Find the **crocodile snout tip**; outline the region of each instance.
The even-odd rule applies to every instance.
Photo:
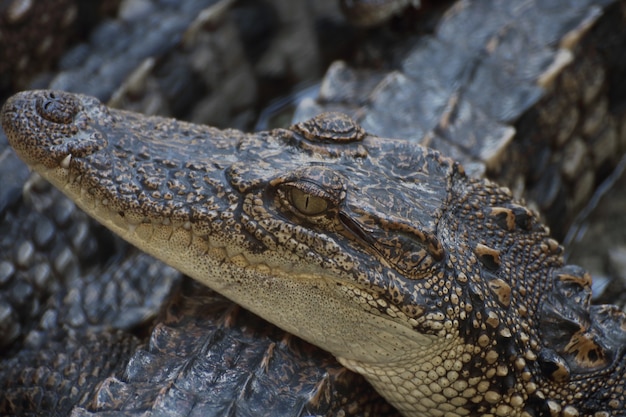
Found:
[[[11,130],[13,124],[19,124],[19,119],[25,119],[26,117],[40,119],[51,123],[66,124],[71,124],[74,117],[80,109],[80,104],[77,96],[66,92],[50,90],[28,90],[17,93],[9,98],[4,105],[2,109],[2,125],[5,130]]]
[[[97,100],[89,97],[61,91],[45,90],[30,90],[17,93],[9,98],[2,108],[1,115],[2,126],[10,144],[24,161],[33,165],[41,165],[47,168],[56,168],[65,164],[68,156],[86,155],[105,145],[106,140],[100,135],[96,138],[92,129],[93,119],[90,115],[90,110],[102,105]]]

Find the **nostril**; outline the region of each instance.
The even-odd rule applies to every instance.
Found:
[[[47,92],[39,97],[36,104],[37,112],[45,119],[52,122],[62,124],[71,124],[78,109],[76,101],[71,96],[53,92]]]

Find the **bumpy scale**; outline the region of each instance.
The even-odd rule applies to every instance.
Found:
[[[34,91],[17,94],[6,103],[2,113],[2,126],[19,156],[77,202],[86,211],[119,235],[288,331],[332,352],[344,366],[364,375],[380,393],[407,416],[626,416],[626,316],[614,306],[590,306],[590,277],[582,268],[564,265],[559,245],[534,215],[504,189],[489,182],[466,177],[461,166],[431,150],[404,141],[370,136],[343,114],[326,114],[287,129],[249,134],[109,109],[93,98],[61,92]]]

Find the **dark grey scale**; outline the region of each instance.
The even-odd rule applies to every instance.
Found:
[[[344,370],[330,354],[285,333],[254,315],[236,306],[202,285],[187,279],[165,308],[150,336],[150,343],[135,352],[129,361],[122,378],[105,380],[94,395],[101,400],[102,407],[89,413],[80,411],[79,416],[103,417],[115,412],[150,412],[156,415],[200,415],[204,416],[245,415],[257,415],[258,410],[271,410],[272,415],[299,417],[314,415],[353,415],[351,409],[371,410],[371,415],[397,417],[397,413],[379,397],[369,390],[360,376]],[[186,401],[172,401],[183,397]]]
[[[23,334],[25,330],[24,326],[41,313],[41,304],[56,286],[51,280],[52,263],[45,252],[39,253],[40,248],[47,252],[48,246],[41,246],[37,243],[47,243],[45,236],[48,232],[44,230],[51,224],[40,221],[40,215],[23,210],[23,203],[20,197],[16,202],[4,211],[0,225],[0,298],[4,307],[4,323],[2,327],[8,330],[0,342],[4,348],[8,347]],[[30,239],[33,233],[37,235],[36,230],[41,230],[37,239]]]
[[[89,325],[98,327],[105,324],[123,329],[131,328],[155,315],[179,274],[135,250],[129,250],[129,246],[105,231],[103,227],[89,218],[50,184],[36,177],[28,178],[28,170],[22,164],[12,163],[18,160],[13,152],[0,152],[0,176],[9,186],[0,188],[0,308],[0,350],[9,355],[22,347],[34,349],[44,345],[53,338],[59,336],[58,330],[64,326],[77,327]],[[58,331],[49,332],[56,325]],[[33,342],[34,346],[21,346]],[[0,145],[6,146],[3,139]]]
[[[538,355],[537,361],[542,372],[545,376],[553,381],[561,383],[569,380],[571,373],[568,365],[561,356],[551,349],[547,348],[543,348]]]
[[[541,179],[533,185],[534,187],[529,193],[529,198],[536,202],[542,209],[542,213],[551,218],[556,218],[560,214],[568,211],[567,203],[568,199],[566,188],[567,189],[566,185],[561,178],[558,167],[554,166],[550,166],[549,168],[545,169]]]
[[[421,4],[421,0],[402,0],[398,1],[392,0],[375,1],[369,0],[340,0],[339,4],[343,12],[346,16],[353,24],[366,27],[379,25],[385,22],[395,15],[399,15],[401,12],[405,12],[407,8],[411,7],[419,8]]]
[[[623,331],[623,313],[616,306],[589,306],[591,294],[590,288],[591,280],[589,274],[577,266],[567,265],[553,272],[552,276],[554,287],[543,302],[540,312],[540,330],[543,347],[538,356],[540,368],[549,380],[558,382],[569,379],[570,375],[589,374],[591,379],[587,384],[593,388],[595,379],[615,378],[615,384],[611,386],[610,395],[604,390],[596,390],[582,406],[581,412],[586,411],[590,412],[602,409],[612,410],[614,416],[614,410],[623,410],[624,405],[617,398],[611,402],[605,400],[624,388],[622,364],[626,350],[626,338]]]
[[[513,204],[509,204],[501,207],[492,207],[489,212],[491,217],[498,226],[505,230],[513,232],[514,230],[528,231],[532,230],[534,217],[531,211],[526,208],[525,207]]]
[[[76,0],[32,1],[9,0],[0,4],[0,103],[11,92],[26,88],[35,77],[53,68],[65,50],[80,39],[81,35],[118,7],[120,0],[97,0],[86,2]]]
[[[144,60],[150,58],[158,59],[175,49],[175,45],[180,41],[181,34],[191,23],[203,9],[215,3],[215,0],[203,0],[194,2],[159,2],[153,1],[145,2],[143,9],[137,10],[134,14],[106,21],[96,27],[90,37],[89,41],[79,45],[69,52],[61,64],[61,70],[48,84],[49,88],[88,93],[106,101],[119,89],[134,70],[138,69]]]
[[[102,379],[111,376],[121,377],[124,365],[138,344],[137,338],[117,331],[108,331],[96,333],[79,333],[77,337],[71,336],[61,341],[50,341],[37,350],[23,350],[10,359],[5,359],[0,365],[0,390],[3,394],[0,398],[0,414],[20,416],[34,415],[43,416],[67,416],[75,406],[85,406],[96,398],[85,393],[93,392],[96,386],[101,383]]]
[[[487,271],[482,273],[482,276],[485,280],[487,285],[500,305],[506,309],[510,306],[511,301],[511,297],[512,291],[510,285],[492,273]]]
[[[504,207],[492,207],[489,213],[494,223],[501,228],[508,231],[515,231],[515,216],[513,212],[510,208]]]
[[[474,252],[477,257],[484,267],[491,271],[497,271],[500,267],[501,263],[500,258],[500,251],[485,245],[478,243],[474,248]]]
[[[37,247],[43,249],[47,249],[53,241],[54,237],[55,230],[53,222],[47,218],[42,218],[37,220],[35,227],[32,233],[33,241]]]
[[[591,313],[592,321],[599,324],[604,329],[605,338],[612,340],[621,345],[624,346],[626,341],[621,327],[626,324],[621,322],[622,316],[621,310],[617,306],[611,305],[601,305],[597,306],[591,306]]]
[[[0,226],[0,329],[4,355],[0,362],[0,389],[3,393],[0,403],[0,414],[24,415],[30,411],[39,415],[68,415],[73,407],[87,402],[87,395],[102,379],[114,375],[119,376],[137,341],[129,334],[109,333],[109,328],[134,329],[152,319],[170,293],[180,274],[105,233],[100,226],[89,220],[54,188],[45,182],[31,181],[25,192],[3,211]]]
[[[470,304],[476,306],[482,306],[485,301],[485,295],[483,291],[483,286],[478,284],[474,282],[470,282],[468,286],[468,293],[470,297]]]
[[[551,417],[554,415],[551,411],[545,398],[536,395],[532,395],[528,398],[526,407],[524,410],[529,416],[536,417]]]
[[[73,310],[83,313],[85,323],[91,327],[110,326],[117,329],[130,330],[151,322],[180,280],[181,274],[151,257],[131,247],[119,250],[125,255],[114,257],[101,272],[91,272],[72,288],[75,297],[56,298],[61,322],[68,322]]]
[[[523,230],[532,230],[534,216],[531,211],[527,208],[522,206],[516,205],[511,205],[511,209],[514,215],[516,225],[518,229]]]
[[[588,302],[591,295],[590,290],[578,284],[577,279],[584,277],[585,271],[578,267],[568,265],[559,270],[553,272],[553,276],[554,288],[547,296],[541,307],[541,315],[540,322],[544,340],[548,343],[555,342],[561,344],[569,340],[568,336],[580,330],[582,325],[589,320],[584,317],[586,314],[585,306]],[[563,277],[571,277],[566,282]],[[581,299],[585,302],[581,303]]]
[[[591,296],[591,277],[587,271],[580,267],[575,265],[567,265],[553,273],[554,293],[562,297],[572,305],[569,309],[575,309],[575,312],[579,314],[586,312],[586,307],[589,303]]]
[[[567,342],[572,334],[581,330],[581,326],[577,319],[568,317],[565,305],[555,303],[549,296],[542,307],[541,326],[544,341],[548,346],[555,345],[561,345]],[[562,313],[557,312],[558,307]]]
[[[114,107],[178,117],[216,125],[242,127],[252,124],[255,114],[253,108],[259,106],[259,79],[272,78],[285,86],[268,88],[263,99],[277,88],[286,91],[294,84],[319,78],[320,60],[318,37],[343,36],[341,42],[333,41],[333,48],[353,43],[352,36],[347,36],[347,23],[342,19],[338,10],[318,10],[303,4],[277,0],[266,2],[235,2],[212,0],[200,0],[185,2],[150,0],[133,1],[103,0],[85,3],[68,0],[55,0],[47,3],[60,10],[68,3],[80,3],[80,10],[89,8],[98,19],[87,19],[80,15],[77,20],[86,23],[87,36],[76,39],[80,42],[64,53],[58,61],[58,70],[45,72],[21,87],[58,89],[94,95]],[[295,51],[275,45],[283,39],[286,27],[294,42],[307,38],[308,45]],[[333,19],[333,32],[316,33],[316,25],[293,24],[294,18],[325,22]],[[103,13],[97,14],[92,4],[101,3],[122,3],[109,6],[108,10],[115,8],[115,15],[94,23],[107,15]],[[40,31],[50,30],[50,34],[58,37],[66,35],[49,23]],[[259,60],[274,63],[254,67]],[[284,64],[273,64],[283,59]],[[302,48],[311,53],[301,53]],[[3,66],[0,61],[0,75]]]

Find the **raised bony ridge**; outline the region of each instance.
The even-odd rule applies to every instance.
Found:
[[[34,91],[17,94],[6,103],[2,113],[2,126],[19,155],[102,223],[126,239],[288,331],[330,351],[345,365],[363,375],[405,415],[562,415],[619,415],[624,411],[626,319],[619,310],[589,308],[588,280],[582,271],[564,266],[560,248],[534,214],[514,200],[508,191],[488,182],[465,178],[461,167],[434,151],[399,140],[371,137],[345,115],[327,114],[286,129],[250,134],[108,109],[93,98],[61,92]],[[572,304],[563,301],[576,294]]]

